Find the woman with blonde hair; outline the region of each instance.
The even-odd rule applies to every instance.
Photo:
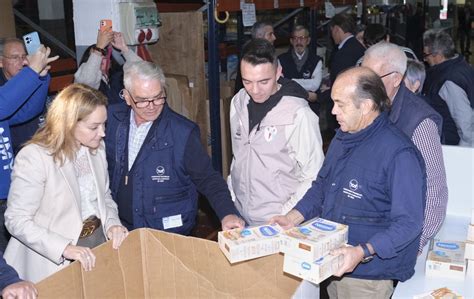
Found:
[[[107,100],[103,94],[96,90],[81,84],[72,84],[59,93],[48,110],[45,124],[32,138],[16,157],[12,175],[12,182],[8,197],[8,206],[5,215],[5,224],[12,236],[6,250],[4,257],[18,272],[21,278],[36,282],[57,271],[74,260],[80,261],[84,270],[89,271],[95,266],[95,256],[90,249],[110,239],[114,240],[112,245],[116,250],[128,234],[127,229],[121,225],[116,204],[111,198],[103,139],[107,114],[106,109]]]

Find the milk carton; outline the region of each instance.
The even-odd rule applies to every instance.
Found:
[[[413,299],[462,299],[463,297],[457,294],[451,290],[445,287],[444,288],[440,288],[423,294],[413,296]]]
[[[301,259],[307,261],[315,261],[328,254],[331,250],[339,247],[348,242],[348,226],[320,218],[315,218],[298,227],[293,228],[284,232],[281,236],[281,252]]]
[[[316,260],[312,262],[308,262],[298,257],[293,256],[286,253],[284,257],[284,262],[283,271],[287,273],[311,282],[317,284],[333,275],[335,273],[336,273],[343,263],[343,255],[334,256],[330,255],[327,255]]]
[[[465,243],[457,241],[444,241],[437,239],[433,239],[430,244],[430,249],[427,257],[425,271],[427,277],[443,277],[464,279],[466,271],[466,262],[464,258],[465,250]]]
[[[235,229],[218,232],[218,243],[220,248],[231,264],[234,263],[273,254],[280,252],[280,236],[283,230],[279,225],[274,224],[272,225],[265,225],[240,229]]]

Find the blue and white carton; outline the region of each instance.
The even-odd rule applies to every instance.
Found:
[[[464,279],[466,272],[466,260],[464,259],[465,251],[465,242],[455,241],[446,241],[438,239],[435,239],[430,242],[430,246],[426,260],[425,271],[425,275],[428,277],[442,277]]]
[[[280,237],[283,231],[283,229],[277,224],[248,227],[242,229],[235,229],[218,232],[218,243],[221,250],[228,259],[230,263],[234,263],[269,255],[279,253],[280,251]]]
[[[281,246],[280,250],[286,255],[294,256],[306,261],[315,261],[328,254],[332,250],[342,246],[348,242],[348,226],[346,225],[319,218],[315,218],[299,226],[286,231],[281,236]]]
[[[316,260],[312,262],[306,261],[298,257],[286,254],[285,253],[284,259],[283,272],[290,274],[308,281],[317,284],[328,278],[338,271],[338,269],[342,266],[343,262],[343,255],[334,256],[330,255],[327,255]]]

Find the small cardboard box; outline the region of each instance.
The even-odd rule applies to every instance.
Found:
[[[93,249],[96,258],[96,266],[92,271],[84,272],[79,263],[75,262],[37,284],[40,298],[155,298],[287,298],[291,298],[301,280],[283,274],[283,257],[278,254],[231,266],[215,242],[148,229],[139,229],[131,232],[118,250],[112,249],[111,241]]]
[[[283,230],[277,223],[273,225],[265,225],[224,231],[218,232],[218,240],[219,246],[231,264],[234,263],[247,260],[278,253],[280,252],[280,236]]]
[[[456,241],[444,241],[437,239],[433,239],[430,244],[430,249],[426,261],[425,273],[427,277],[446,277],[451,278],[464,279],[466,271],[466,262],[464,258],[465,250],[465,243]]]
[[[281,251],[286,254],[301,258],[303,260],[310,261],[314,261],[328,254],[333,249],[340,247],[348,241],[348,226],[320,218],[315,218],[298,227],[293,228],[284,232],[281,237]]]
[[[440,288],[423,294],[413,296],[413,299],[462,299],[463,297],[457,294],[451,290],[445,287],[444,288]]]
[[[466,240],[469,241],[474,242],[474,224],[470,224],[468,227],[468,231]]]
[[[470,260],[474,260],[474,242],[468,241],[466,241],[465,246],[465,251],[464,258]]]
[[[343,255],[334,256],[330,255],[327,255],[315,261],[311,262],[304,261],[303,259],[285,253],[283,271],[287,273],[311,282],[317,284],[328,278],[334,274],[341,267],[343,263]]]

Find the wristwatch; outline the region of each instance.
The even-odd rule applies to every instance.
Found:
[[[373,254],[371,254],[368,247],[366,243],[362,243],[358,245],[363,249],[363,251],[364,255],[362,260],[360,262],[364,264],[369,262],[374,258]]]
[[[99,52],[104,56],[106,56],[107,52],[105,49],[100,48],[95,45],[91,47],[93,48],[92,49]]]

